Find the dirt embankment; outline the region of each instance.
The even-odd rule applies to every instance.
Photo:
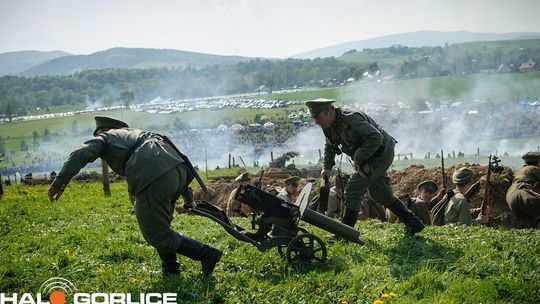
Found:
[[[421,182],[427,180],[434,180],[441,188],[442,184],[442,176],[440,167],[428,169],[421,165],[414,165],[410,167],[402,170],[391,170],[389,174],[391,178],[394,193],[399,194],[409,194],[413,197],[417,196],[416,186]],[[510,226],[509,213],[505,198],[506,192],[510,185],[513,178],[513,172],[509,167],[505,167],[501,173],[492,173],[491,180],[492,187],[490,204],[491,216],[490,226]],[[225,209],[231,191],[238,187],[233,177],[214,178],[208,182],[207,186],[212,189],[213,195],[207,195],[199,189],[195,194],[195,199],[209,201],[218,206]],[[456,187],[452,183],[452,173],[457,169],[464,166],[468,167],[474,171],[473,182],[482,179],[480,191],[472,198],[471,204],[471,208],[476,208],[480,206],[484,192],[484,183],[487,172],[487,166],[467,163],[445,168],[445,174],[447,177],[447,187],[452,188]],[[274,188],[278,188],[283,186],[283,181],[288,177],[299,173],[295,171],[276,170],[266,172],[262,180],[263,190],[268,191]],[[317,178],[303,176],[300,182],[300,188],[308,182],[318,182]],[[310,196],[318,195],[319,189],[316,184]],[[259,177],[257,174],[252,177],[252,182],[258,181]],[[238,175],[244,171],[239,170]]]

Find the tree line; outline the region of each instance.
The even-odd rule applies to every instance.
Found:
[[[0,109],[6,116],[23,115],[36,108],[45,109],[61,106],[72,106],[76,108],[83,108],[89,105],[127,105],[134,101],[148,101],[157,97],[168,98],[184,98],[263,91],[271,92],[278,89],[305,86],[319,86],[321,81],[342,82],[349,78],[359,79],[365,71],[373,71],[378,69],[376,64],[347,63],[332,57],[309,60],[291,59],[280,61],[261,59],[256,59],[232,65],[214,65],[198,69],[190,67],[182,68],[118,69],[87,70],[68,75],[51,75],[28,78],[15,76],[5,76],[0,78]]]

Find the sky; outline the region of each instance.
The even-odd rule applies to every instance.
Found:
[[[310,0],[125,0],[0,0],[0,53],[25,50],[60,50],[74,54],[88,54],[114,47],[132,47],[170,49],[216,54],[282,58],[324,47],[346,42],[420,30],[465,31],[488,33],[527,32],[540,32],[540,0]]]

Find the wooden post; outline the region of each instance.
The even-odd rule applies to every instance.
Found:
[[[275,161],[274,160],[273,155],[273,151],[271,151],[271,162]]]
[[[208,162],[207,155],[207,151],[205,148],[205,173],[207,180],[208,178]]]
[[[235,157],[232,157],[232,165],[234,168],[236,164],[235,160]]]
[[[414,153],[410,152],[410,157],[411,161],[413,158],[413,154]]]
[[[231,154],[229,153],[228,168],[231,168]]]
[[[241,156],[239,156],[240,161],[242,162],[243,166],[247,168],[247,167]]]
[[[477,157],[481,156],[480,155],[479,147],[477,147]]]
[[[102,178],[104,195],[108,197],[109,196],[111,196],[110,184],[109,177],[109,167],[106,161],[102,159]]]
[[[430,159],[430,152],[427,153],[427,158]]]
[[[455,155],[455,151],[452,151],[452,155],[454,155],[451,157],[455,158],[456,156]]]
[[[321,149],[318,149],[319,156],[319,160],[322,159]]]

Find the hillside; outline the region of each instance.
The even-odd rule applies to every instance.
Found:
[[[154,249],[145,243],[134,218],[124,183],[112,183],[112,197],[104,197],[99,183],[71,183],[58,203],[51,203],[46,199],[46,186],[18,186],[6,187],[0,210],[0,290],[4,293],[38,292],[42,283],[55,276],[69,280],[78,292],[93,293],[130,292],[137,300],[140,293],[161,292],[174,292],[181,303],[376,303],[450,303],[535,303],[540,296],[540,262],[537,253],[540,243],[539,230],[513,230],[462,226],[428,227],[417,237],[405,236],[403,224],[390,224],[372,220],[360,222],[361,238],[367,242],[365,246],[339,242],[331,242],[323,238],[326,232],[304,222],[299,225],[323,239],[328,251],[327,262],[291,268],[274,248],[262,253],[252,245],[235,240],[222,227],[206,218],[187,215],[177,215],[173,222],[173,229],[222,250],[224,254],[211,279],[205,281],[200,275],[200,264],[180,256],[181,274],[176,278],[162,279],[158,273],[160,264]],[[233,218],[234,222],[244,227],[249,227],[248,219]]]
[[[65,56],[60,58],[54,59],[28,69],[19,75],[24,76],[51,75],[67,75],[79,71],[94,69],[121,68],[124,69],[137,68],[144,69],[148,68],[173,67],[189,67],[200,68],[211,65],[234,64],[242,61],[249,60],[249,58],[236,56],[224,56],[182,51],[178,50],[164,49],[128,48],[113,48],[107,50],[94,53],[87,55],[79,55]]]
[[[61,51],[51,51],[47,52],[35,51],[19,51],[15,52],[8,52],[0,54],[0,76],[7,75],[15,75],[32,67],[48,61],[57,58],[64,56],[68,56],[72,54]]]
[[[359,51],[365,48],[387,48],[397,44],[411,47],[434,46],[443,46],[447,43],[452,44],[467,42],[478,41],[510,40],[519,39],[536,39],[540,38],[540,33],[514,32],[516,33],[474,33],[466,31],[452,32],[430,31],[418,31],[416,32],[404,33],[348,42],[321,48],[291,56],[291,57],[304,59],[320,57],[331,57],[329,56],[339,57],[349,50],[355,49]]]

